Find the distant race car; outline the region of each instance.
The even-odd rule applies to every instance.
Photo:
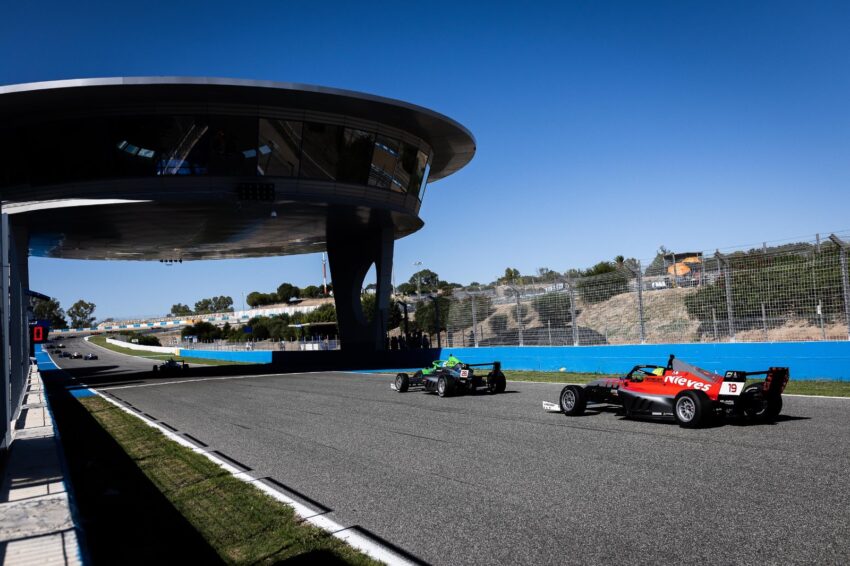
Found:
[[[501,363],[498,361],[480,364],[465,364],[451,354],[447,360],[435,360],[431,366],[417,371],[411,375],[404,373],[398,373],[393,383],[393,388],[399,392],[406,392],[412,387],[421,387],[426,391],[436,392],[441,398],[458,393],[474,393],[481,389],[485,389],[491,393],[500,393],[506,390],[506,379],[501,370]],[[484,377],[476,373],[475,368],[483,368],[491,370]]]
[[[589,383],[585,386],[568,385],[562,389],[559,404],[543,402],[544,410],[559,411],[569,416],[583,415],[588,404],[606,404],[620,406],[627,417],[674,418],[682,427],[697,427],[706,423],[714,415],[723,414],[744,416],[754,420],[774,420],[780,413],[783,405],[781,395],[790,377],[788,367],[773,367],[765,371],[749,372],[730,370],[722,376],[681,361],[671,354],[667,366],[643,365],[636,366],[624,377],[604,378]],[[747,385],[747,377],[765,375],[765,380]]]
[[[153,373],[167,375],[178,375],[185,374],[189,366],[184,362],[180,361],[176,361],[173,359],[169,359],[161,364],[153,366]]]
[[[87,353],[82,357],[86,360],[98,360],[98,356],[96,354],[92,353]]]
[[[75,351],[69,356],[73,359],[80,359],[83,357],[81,353]]]

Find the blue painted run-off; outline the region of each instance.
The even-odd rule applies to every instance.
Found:
[[[226,361],[257,363],[271,363],[272,359],[272,351],[216,351],[194,350],[185,350],[181,349],[180,354],[183,357],[210,359]]]
[[[718,372],[730,369],[748,371],[765,370],[772,366],[788,366],[793,380],[825,379],[850,381],[850,341],[836,342],[734,343],[667,344],[607,346],[443,348],[439,358],[444,359],[451,353],[467,363],[480,363],[500,360],[506,370],[558,371],[563,368],[570,372],[583,372],[617,374],[627,372],[633,365],[644,364],[665,365],[670,354],[695,365]]]
[[[51,360],[47,352],[43,351],[43,345],[39,344],[36,347],[36,351],[35,356],[39,370],[40,371],[44,371],[57,370],[59,369]]]

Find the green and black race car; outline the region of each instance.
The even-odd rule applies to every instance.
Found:
[[[467,364],[450,354],[447,360],[436,360],[430,366],[417,371],[411,375],[404,373],[398,373],[393,383],[393,389],[399,392],[406,392],[412,387],[420,387],[426,391],[436,392],[440,397],[450,396],[456,393],[474,393],[481,389],[485,389],[491,393],[500,393],[506,390],[506,379],[501,370],[501,363],[498,361],[480,364]],[[485,378],[476,372],[475,368],[490,368]]]

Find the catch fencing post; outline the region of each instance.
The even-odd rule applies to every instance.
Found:
[[[567,284],[569,292],[570,308],[572,332],[573,336],[573,346],[579,346],[579,337],[576,317],[575,298],[575,293],[572,279],[568,279]]]
[[[842,282],[845,317],[845,321],[848,328],[848,340],[850,340],[850,282],[848,282],[847,247],[849,245],[833,234],[828,237],[839,247],[839,254]]]
[[[645,326],[644,309],[642,293],[642,269],[641,262],[638,261],[636,270],[629,266],[625,266],[636,276],[637,282],[638,304],[640,339],[641,344],[646,344],[645,333]]]
[[[734,343],[736,339],[735,334],[732,293],[731,267],[727,258],[716,249],[715,256],[723,267],[723,271],[725,282],[726,293],[727,313],[728,320],[730,341]]]
[[[477,319],[476,312],[475,295],[470,293],[471,302],[472,310],[472,326],[474,347],[477,348],[479,347],[479,339],[477,329]]]
[[[713,306],[712,309],[712,320],[713,324],[714,340],[717,341],[718,339],[718,332],[716,314],[716,310]]]

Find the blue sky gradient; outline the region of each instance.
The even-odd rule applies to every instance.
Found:
[[[215,76],[298,82],[357,90],[412,102],[446,114],[470,128],[479,143],[475,159],[464,170],[429,187],[421,212],[425,229],[396,243],[396,282],[408,280],[418,260],[445,279],[462,283],[493,280],[509,265],[527,273],[544,266],[560,271],[619,256],[651,258],[660,245],[681,250],[724,248],[850,228],[850,38],[849,2],[595,1],[512,3],[244,2],[55,3],[51,2],[3,3],[0,24],[0,84],[83,77],[147,75]],[[186,263],[177,266],[143,263],[30,259],[32,288],[59,298],[65,308],[81,297],[96,303],[99,317],[166,313],[172,304],[225,293],[239,305],[243,291],[270,291],[285,280],[304,286],[321,281],[321,258],[317,255],[249,260]]]

